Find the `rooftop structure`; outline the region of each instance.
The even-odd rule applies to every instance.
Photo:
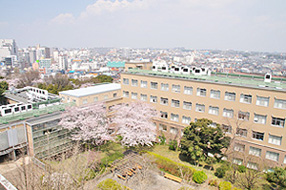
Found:
[[[112,68],[124,68],[125,66],[125,62],[120,61],[114,62],[116,61],[110,62],[110,60],[107,64],[107,67]]]

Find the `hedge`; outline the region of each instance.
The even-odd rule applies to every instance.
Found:
[[[183,165],[185,164],[178,163],[172,160],[157,154],[152,152],[147,152],[147,153],[155,158],[154,164],[155,163],[159,169],[176,176],[181,177],[181,171],[183,175],[185,180],[190,180],[193,174],[196,170],[193,168],[189,166]]]
[[[97,185],[97,189],[102,190],[127,190],[127,187],[123,186],[116,181],[112,179],[108,179],[110,178],[107,179],[102,181]]]

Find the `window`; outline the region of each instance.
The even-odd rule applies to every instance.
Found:
[[[132,100],[133,99],[137,99],[137,93],[132,92],[131,95]]]
[[[113,93],[113,98],[117,97],[117,93]]]
[[[271,152],[272,151],[267,151],[266,153],[266,157],[265,158],[270,160],[277,161],[279,160],[279,153]]]
[[[243,161],[242,159],[234,158],[233,159],[233,163],[238,165],[242,165]]]
[[[268,107],[269,103],[269,97],[267,97],[257,96],[256,105]]]
[[[165,83],[161,83],[161,90],[164,91],[168,91],[169,89],[169,84]]]
[[[171,120],[174,121],[178,122],[179,120],[179,116],[180,115],[171,113]]]
[[[228,109],[224,108],[223,111],[223,115],[224,117],[233,118],[234,111],[232,109]]]
[[[264,115],[254,114],[254,122],[256,123],[265,124],[266,122],[266,117],[268,116]]]
[[[281,145],[282,137],[283,136],[278,136],[270,135],[269,133],[269,138],[268,143],[277,145]]]
[[[209,106],[209,114],[215,115],[219,115],[219,107],[217,107]]]
[[[123,84],[128,85],[129,85],[129,79],[125,78],[123,78]]]
[[[108,99],[108,95],[104,95],[104,100],[107,100]]]
[[[83,104],[87,104],[88,103],[87,99],[83,99]]]
[[[232,132],[232,127],[230,125],[226,125],[222,124],[222,128],[224,132],[229,133],[231,134]]]
[[[158,83],[156,82],[151,82],[151,89],[158,89]]]
[[[185,124],[190,124],[191,120],[191,118],[189,117],[183,116],[182,119],[182,123]]]
[[[245,151],[245,145],[236,143],[234,146],[234,151],[243,152]]]
[[[174,85],[173,83],[172,88],[172,92],[179,93],[180,93],[180,85]]]
[[[225,100],[231,101],[235,101],[236,94],[233,92],[225,92]]]
[[[127,91],[123,91],[123,97],[129,97],[129,92]]]
[[[240,96],[240,102],[245,103],[249,103],[249,105],[252,101],[252,95],[242,94]]]
[[[141,79],[141,87],[143,88],[147,88],[147,81],[142,81]]]
[[[163,124],[159,124],[159,130],[162,131],[167,131],[167,126]]]
[[[219,99],[220,99],[220,91],[218,90],[211,90],[210,93],[210,98]]]
[[[98,97],[94,97],[94,102],[97,102],[98,101]]]
[[[258,168],[257,164],[252,162],[248,162],[247,164],[247,168],[254,169],[254,170],[258,170]]]
[[[239,111],[238,114],[238,119],[242,120],[249,121],[250,112],[249,114],[249,112],[245,112]]]
[[[141,101],[147,101],[147,95],[145,94],[141,94]]]
[[[172,134],[176,134],[174,135],[178,134],[178,129],[173,127],[170,128],[170,133]]]
[[[197,96],[200,96],[205,97],[206,95],[206,89],[198,88],[197,89]]]
[[[285,154],[284,161],[283,163],[286,164],[286,156]]]
[[[261,156],[261,149],[259,148],[254,147],[250,146],[249,150],[249,154],[252,155],[259,157]]]
[[[138,86],[138,80],[132,79],[131,82],[132,82],[132,86]]]
[[[272,117],[272,122],[271,123],[272,125],[280,127],[284,127],[285,119],[283,118]]]
[[[180,106],[180,102],[181,101],[177,100],[172,99],[171,105],[172,107],[176,107],[179,108]]]
[[[192,104],[193,103],[184,101],[183,104],[183,109],[190,110],[191,110]]]
[[[165,98],[161,97],[160,102],[162,105],[168,105],[168,98]]]
[[[236,135],[243,137],[247,137],[247,129],[237,128],[236,133]]]
[[[192,95],[193,91],[193,88],[188,86],[184,86],[184,94]]]
[[[196,111],[199,112],[205,112],[205,105],[203,104],[196,104]]]
[[[275,98],[274,107],[274,108],[285,109],[286,109],[286,100],[278,99]]]
[[[166,112],[160,111],[160,117],[163,118],[167,119],[168,117],[168,113]]]
[[[255,139],[263,141],[264,137],[264,133],[263,133],[252,131],[252,138]]]
[[[157,96],[154,96],[150,95],[150,102],[155,103],[157,102]]]

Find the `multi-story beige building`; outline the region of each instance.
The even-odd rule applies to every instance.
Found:
[[[119,84],[113,83],[110,83],[106,84],[99,84],[95,86],[65,91],[59,92],[59,95],[62,99],[63,103],[72,102],[74,102],[77,106],[88,105],[86,104],[91,104],[98,101],[102,101],[106,102],[106,106],[108,107],[117,104],[121,101],[121,85]]]
[[[272,81],[265,82],[264,77],[252,76],[246,75],[242,76],[233,74],[229,75],[222,74],[218,75],[207,75],[203,76],[176,74],[147,70],[129,69],[121,75],[121,83],[123,102],[142,100],[148,102],[154,106],[161,113],[159,118],[155,119],[159,136],[164,135],[168,140],[182,137],[183,128],[201,118],[207,118],[222,126],[226,133],[234,139],[233,148],[232,146],[233,153],[228,157],[235,163],[240,164],[244,163],[249,168],[257,168],[257,160],[261,160],[270,165],[286,166],[286,131],[285,127],[286,105],[286,87],[285,80],[279,79],[272,79]],[[245,159],[246,155],[251,157],[251,159]]]

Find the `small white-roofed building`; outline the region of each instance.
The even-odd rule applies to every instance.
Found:
[[[65,91],[59,92],[59,95],[64,103],[71,102],[75,102],[77,106],[80,106],[86,104],[90,104],[99,101],[104,101],[108,102],[113,101],[121,99],[121,84],[111,83],[107,83],[109,84],[99,84],[95,86]]]

